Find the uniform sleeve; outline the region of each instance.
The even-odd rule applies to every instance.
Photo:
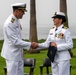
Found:
[[[67,29],[64,34],[64,36],[65,42],[62,44],[58,44],[57,47],[58,51],[64,50],[68,50],[73,48],[73,43],[70,31],[68,30],[70,29]]]
[[[18,35],[17,30],[15,25],[7,25],[9,26],[5,27],[5,31],[9,40],[10,45],[12,42],[12,44],[21,48],[25,48],[25,49],[29,50],[31,43],[30,42],[26,42],[19,38],[18,37],[17,33]]]
[[[48,48],[51,41],[50,38],[50,34],[49,34],[45,42],[39,44],[39,47],[36,49],[43,49]]]

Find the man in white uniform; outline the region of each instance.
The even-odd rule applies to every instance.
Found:
[[[49,46],[49,45],[57,47],[57,51],[55,57],[54,62],[51,62],[52,66],[52,75],[70,75],[70,61],[71,57],[69,51],[67,51],[73,48],[73,44],[71,34],[69,30],[70,29],[64,26],[64,22],[66,22],[66,17],[64,13],[62,12],[56,12],[52,18],[53,18],[53,21],[55,26],[51,29],[50,30],[49,34],[45,42],[38,45],[40,47],[36,48],[39,49],[48,48]]]
[[[29,50],[30,47],[34,48],[36,45],[34,42],[30,43],[32,42],[27,42],[22,40],[21,33],[21,29],[22,31],[21,25],[19,19],[23,19],[22,18],[25,13],[26,12],[27,12],[26,8],[26,4],[24,3],[15,3],[17,4],[12,4],[13,12],[14,13],[10,15],[5,22],[4,25],[3,32],[4,30],[4,41],[2,49],[1,56],[6,59],[7,73],[8,71],[7,75],[23,75],[23,50],[22,52],[23,48],[24,48],[28,50]]]

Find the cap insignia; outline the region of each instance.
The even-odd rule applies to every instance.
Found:
[[[56,16],[57,12],[56,11],[54,15]]]

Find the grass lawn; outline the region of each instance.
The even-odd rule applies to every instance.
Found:
[[[40,75],[40,70],[39,66],[42,64],[43,60],[43,58],[46,58],[47,56],[47,50],[42,50],[44,51],[40,51],[40,53],[34,54],[27,54],[27,52],[24,56],[24,58],[35,58],[36,60],[36,66],[34,71],[34,75]],[[71,71],[71,75],[76,75],[76,45],[75,47],[76,43],[76,40],[74,40],[74,48],[72,50],[74,56],[72,57],[71,62],[72,67]],[[4,75],[4,70],[3,69],[5,65],[5,61],[0,55],[0,75]],[[24,72],[28,73],[29,72],[29,68],[27,67],[28,68],[24,68]],[[2,40],[0,43],[0,49],[1,51],[2,44]],[[44,73],[46,73],[46,69],[44,67]],[[50,70],[51,72],[51,67]]]

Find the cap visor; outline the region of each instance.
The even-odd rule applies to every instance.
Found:
[[[58,16],[54,16],[51,18],[56,18]]]

